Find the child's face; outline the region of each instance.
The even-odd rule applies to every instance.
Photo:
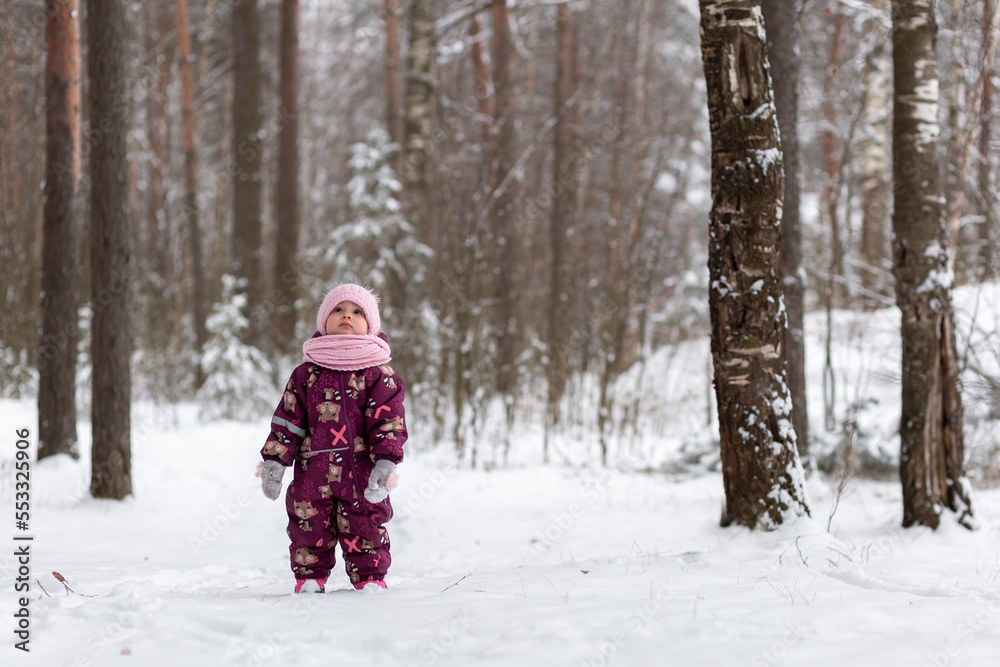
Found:
[[[351,301],[343,301],[338,304],[330,314],[326,323],[326,331],[327,335],[345,334],[364,335],[368,333],[368,324],[361,307]]]

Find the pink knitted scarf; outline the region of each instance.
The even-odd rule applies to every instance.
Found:
[[[377,336],[373,335],[333,334],[335,335],[320,335],[309,339],[303,345],[304,360],[335,370],[353,371],[387,363],[392,357],[388,341],[381,335]]]

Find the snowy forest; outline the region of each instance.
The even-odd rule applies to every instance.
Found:
[[[145,653],[143,664],[171,664],[144,613],[172,600],[167,622],[183,639],[171,648],[201,664],[302,660],[313,645],[293,628],[268,634],[268,613],[314,615],[327,602],[290,598],[281,508],[270,505],[252,476],[271,418],[329,289],[350,281],[376,291],[394,368],[406,384],[409,437],[395,502],[389,621],[403,629],[379,648],[364,644],[365,623],[384,614],[378,596],[357,598],[359,616],[349,621],[343,650],[395,664],[653,664],[666,649],[716,662],[843,664],[894,646],[905,664],[986,664],[1000,634],[995,586],[1000,566],[1000,215],[995,85],[1000,13],[989,0],[0,0],[0,413],[9,438],[30,432],[36,569],[32,584],[33,648],[64,664]],[[0,500],[14,506],[16,450],[3,443]],[[140,526],[137,546],[118,527],[145,517],[177,525],[162,536]],[[851,644],[857,623],[846,597],[880,635]],[[124,553],[121,569],[98,563],[108,543]],[[727,642],[708,640],[727,623]],[[42,629],[69,633],[61,645]]]

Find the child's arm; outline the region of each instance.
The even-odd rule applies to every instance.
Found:
[[[373,460],[385,459],[398,464],[403,460],[403,445],[407,438],[404,410],[404,384],[389,366],[380,366],[369,389],[366,417],[369,450]]]
[[[280,462],[283,466],[291,466],[302,445],[304,439],[308,433],[308,414],[305,407],[302,367],[298,367],[293,373],[287,384],[271,421],[271,432],[261,452],[262,459]]]

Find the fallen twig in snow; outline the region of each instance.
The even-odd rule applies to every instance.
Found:
[[[52,573],[55,578],[61,583],[62,583],[66,591],[66,595],[69,595],[71,592],[76,593],[69,586],[67,581],[59,572],[53,571]]]
[[[55,578],[63,585],[67,596],[71,593],[82,597],[91,598],[96,597],[96,595],[85,595],[77,593],[68,585],[68,581],[57,571],[53,571],[52,573]]]
[[[457,581],[444,589],[443,590],[439,592],[442,593],[455,586],[456,586],[462,581],[470,576],[471,576],[471,574],[467,574]]]

